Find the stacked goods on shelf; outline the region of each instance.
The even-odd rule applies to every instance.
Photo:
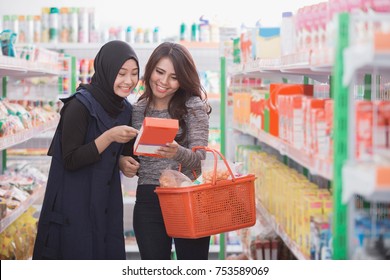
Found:
[[[282,97],[295,96],[313,96],[313,85],[279,84],[272,83],[269,88],[270,93],[269,97],[266,102],[265,109],[265,113],[269,115],[268,122],[263,126],[269,128],[269,133],[274,136],[279,137],[279,110],[283,114],[283,109],[286,109],[283,106],[284,104],[280,102]],[[280,120],[283,121],[283,119]]]
[[[160,43],[163,39],[166,41],[179,41],[183,43],[195,45],[200,45],[204,44],[215,45],[219,42],[220,36],[220,26],[217,18],[207,19],[202,15],[198,21],[192,23],[191,30],[191,39],[190,37],[186,23],[182,23],[178,30],[178,36],[166,34],[170,37],[162,38],[160,26],[151,27],[128,25],[119,25],[111,26],[99,29],[97,19],[100,12],[93,7],[41,7],[41,15],[3,15],[2,19],[2,25],[4,29],[11,30],[14,34],[18,34],[17,43],[27,44],[38,43],[50,43],[54,44],[63,43],[93,43],[106,42],[110,40],[122,40],[132,44],[137,43]]]
[[[94,72],[94,66],[93,68],[94,63],[94,59],[92,59],[82,58],[77,61],[77,63],[79,67],[77,67],[77,70],[79,74],[79,83],[89,83],[91,80],[92,76]]]
[[[20,43],[56,43],[61,42],[74,43],[78,42],[82,43],[95,42],[99,42],[99,36],[97,28],[96,30],[95,13],[94,8],[85,8],[63,7],[59,8],[55,7],[43,7],[41,15],[26,16],[22,15],[4,15],[2,20],[4,29],[10,29],[19,34],[17,42]]]
[[[355,151],[353,151],[355,159],[361,161],[377,160],[379,158],[387,162],[390,158],[390,144],[388,138],[388,134],[390,130],[390,100],[377,100],[373,101],[367,100],[355,100],[355,117],[356,132],[355,136],[356,142]]]
[[[384,26],[388,25],[388,14],[379,15],[376,22],[374,17],[356,17],[358,22],[351,22],[351,27],[346,23],[346,14],[340,16],[341,30],[353,30],[363,26],[372,28],[369,33],[360,34],[358,29],[358,36],[350,36],[350,48],[336,50],[343,56],[337,58],[335,74],[337,81],[333,90],[334,101],[323,95],[313,95],[321,98],[315,99],[297,96],[278,96],[274,115],[269,112],[275,108],[263,105],[267,102],[271,105],[270,94],[265,92],[255,95],[247,89],[242,96],[235,97],[234,119],[236,127],[294,160],[310,172],[309,176],[318,174],[329,180],[333,180],[333,202],[335,209],[333,220],[320,218],[316,215],[310,218],[312,230],[316,233],[307,241],[306,227],[308,211],[315,213],[319,208],[310,210],[307,197],[296,210],[292,217],[306,213],[289,225],[284,217],[280,221],[278,205],[286,202],[277,200],[278,186],[283,193],[289,181],[294,183],[295,176],[289,175],[286,181],[279,175],[275,176],[282,168],[278,162],[270,160],[263,166],[264,181],[265,188],[261,194],[264,199],[261,203],[266,209],[265,213],[271,212],[275,217],[277,227],[282,227],[283,231],[289,234],[305,257],[326,258],[330,257],[329,250],[330,222],[335,224],[333,252],[333,258],[388,258],[388,224],[389,184],[389,140],[388,65],[388,47],[381,42],[390,35]],[[331,74],[328,65],[316,66],[308,59],[307,66],[297,65],[281,65],[279,69],[269,68],[282,76],[295,66],[295,74],[315,74],[320,69],[327,75]],[[331,167],[334,157],[336,172],[324,172],[317,165],[323,158]],[[362,85],[358,84],[363,74],[374,72],[369,84]],[[252,75],[257,72],[260,77],[263,65],[258,62],[259,68],[249,69]],[[247,107],[250,102],[251,109],[249,120],[247,113],[241,114],[240,108]],[[353,205],[348,213],[344,204],[349,201]],[[333,204],[329,201],[322,210],[323,214]],[[351,91],[345,95],[343,88],[347,83]],[[337,133],[333,134],[333,117],[337,126]],[[295,184],[305,185],[304,177]],[[298,191],[309,195],[312,189]],[[299,200],[287,191],[293,202]],[[344,76],[340,75],[339,68],[344,69]],[[352,199],[356,193],[364,196]],[[344,33],[341,42],[347,42]],[[291,229],[291,224],[296,224],[296,227]],[[343,168],[343,177],[339,176]],[[346,226],[352,227],[347,231]],[[324,237],[325,244],[320,238]],[[317,250],[322,247],[326,250]]]
[[[247,160],[248,168],[249,172],[256,174],[257,179],[255,185],[257,198],[259,202],[258,207],[265,208],[266,212],[270,215],[280,231],[285,232],[285,237],[294,249],[297,249],[305,258],[320,259],[327,259],[331,258],[329,244],[331,236],[330,227],[331,222],[332,206],[331,194],[328,189],[320,188],[311,182],[305,177],[294,170],[284,165],[274,157],[253,148],[248,150],[245,146],[240,146],[237,151],[239,159]]]
[[[296,164],[311,181],[326,179],[326,187],[330,182],[332,186],[332,199],[323,204],[322,213],[329,211],[332,202],[335,210],[330,219],[317,218],[314,214],[310,223],[311,229],[316,232],[309,243],[307,238],[307,223],[311,213],[320,212],[316,204],[310,204],[310,198],[305,197],[319,192],[305,177],[288,170],[278,161],[264,157],[264,165],[258,164],[263,173],[257,173],[257,182],[262,188],[260,205],[266,207],[259,212],[276,216],[270,219],[283,235],[287,232],[294,243],[292,247],[299,247],[298,255],[303,258],[329,258],[332,251],[334,259],[352,258],[351,251],[365,247],[369,253],[373,247],[382,249],[382,258],[388,257],[388,207],[390,199],[389,197],[390,176],[389,158],[389,21],[390,1],[346,1],[334,0],[300,8],[291,21],[291,13],[285,13],[281,32],[282,52],[274,59],[259,55],[248,60],[247,37],[240,42],[240,38],[234,40],[233,54],[227,58],[236,63],[229,71],[233,77],[230,89],[233,91],[233,122],[236,130],[254,137],[262,146],[277,152],[285,158],[281,159],[285,164]],[[287,84],[271,84],[269,88],[247,84],[246,79],[253,79],[253,77],[275,81],[309,83],[312,78],[313,93],[303,94],[297,91],[291,95],[272,94],[278,86],[291,87]],[[277,195],[282,194],[290,198],[294,206],[297,200],[301,206],[288,211],[291,217],[284,217],[278,206],[287,203]],[[289,182],[296,182],[297,197],[286,190]],[[359,85],[362,76],[370,76],[370,85]],[[328,243],[330,235],[330,224],[333,223],[333,245]],[[295,30],[295,37],[282,37],[289,33],[282,29]],[[354,206],[348,208],[348,212],[345,203],[351,200]],[[349,213],[349,208],[358,208],[358,213]],[[358,194],[366,198],[350,199]],[[332,100],[329,88],[332,80]],[[286,41],[291,49],[286,50]],[[363,257],[370,258],[367,252]],[[324,246],[325,251],[317,249]],[[330,197],[328,192],[323,196]],[[309,250],[313,245],[314,251]]]
[[[7,54],[0,56],[0,71],[3,97],[0,103],[0,149],[1,167],[0,206],[1,216],[0,223],[1,259],[27,259],[31,257],[35,234],[35,219],[31,219],[31,214],[28,210],[30,218],[26,218],[22,215],[43,195],[46,177],[36,169],[18,166],[10,167],[6,149],[29,140],[46,130],[54,128],[58,123],[58,117],[59,103],[47,101],[43,96],[43,83],[35,77],[52,77],[59,74],[59,53],[29,46],[14,50],[11,57]],[[57,100],[57,96],[53,96],[53,91],[50,91],[51,100]],[[15,222],[21,215],[22,222]],[[13,46],[3,46],[2,50]],[[38,96],[33,95],[38,92]]]
[[[2,201],[6,205],[6,209],[2,208],[1,219],[5,218],[9,215],[12,216],[13,211],[30,199],[30,197],[42,191],[43,186],[48,179],[43,170],[41,165],[39,169],[32,164],[25,162],[21,162],[17,164],[9,165],[7,170],[2,174],[0,176],[1,181],[0,186],[0,197]],[[1,225],[0,230],[4,230],[3,225]]]
[[[271,223],[269,217],[268,218],[263,215],[258,215],[256,224],[252,227],[240,230],[239,235],[242,244],[242,253],[238,255],[233,255],[227,258],[230,259],[240,259],[263,260],[293,260],[297,259],[296,252],[297,251],[291,250],[292,242],[284,236],[281,238],[277,235],[281,233],[275,228],[275,224]]]
[[[251,251],[251,255],[252,259],[259,260],[276,260],[280,258],[278,258],[278,254],[279,240],[276,238],[270,238],[272,239],[264,238],[260,238],[252,241],[250,245]]]
[[[390,48],[388,44],[390,37],[388,27],[390,20],[390,6],[388,1],[382,1],[381,8],[377,5],[381,1],[375,1],[375,10],[379,14],[364,16],[353,14],[343,14],[339,16],[340,29],[347,27],[350,32],[340,33],[341,44],[338,50],[338,55],[342,54],[344,59],[336,61],[335,70],[344,74],[334,83],[335,99],[335,104],[344,104],[335,107],[335,122],[342,124],[339,129],[335,131],[335,162],[340,170],[335,179],[335,193],[339,193],[338,199],[342,205],[339,217],[347,216],[348,222],[346,226],[348,231],[341,227],[336,229],[336,235],[345,239],[347,245],[337,252],[337,256],[346,257],[354,259],[389,259],[389,229],[390,181],[389,111],[389,70]]]
[[[262,141],[263,136],[277,137],[278,141],[310,157],[321,158],[331,161],[332,155],[332,132],[333,100],[326,98],[314,98],[312,94],[320,90],[324,91],[324,85],[275,84],[271,83],[269,91],[266,89],[260,89],[254,88],[249,91],[237,92],[233,95],[233,120],[235,127],[258,138]],[[276,142],[274,145],[279,146]]]
[[[0,101],[0,148],[15,135],[22,135],[22,133],[29,133],[33,134],[34,129],[46,126],[51,123],[56,123],[58,119],[58,110],[57,106],[51,106],[48,104],[40,104],[39,102],[35,102],[23,100],[9,100],[5,99]]]
[[[28,177],[24,177],[20,175],[12,174],[4,174],[0,176],[1,180],[0,189],[0,198],[6,202],[7,210],[3,215],[3,219],[11,212],[22,204],[30,195],[34,193],[36,189],[41,187],[41,185],[36,183],[33,179]]]
[[[31,258],[33,250],[35,240],[36,232],[36,224],[37,220],[33,216],[35,209],[31,207],[8,227],[6,230],[0,233],[1,246],[0,247],[0,260],[25,260]]]

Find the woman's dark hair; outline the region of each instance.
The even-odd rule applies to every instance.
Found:
[[[144,77],[145,85],[145,92],[140,96],[139,100],[146,99],[147,103],[145,114],[153,100],[153,93],[149,84],[151,76],[158,62],[163,58],[169,58],[173,65],[177,80],[180,86],[170,101],[168,107],[168,111],[171,117],[179,120],[179,124],[182,129],[182,133],[176,141],[180,142],[181,140],[185,139],[187,126],[184,120],[184,116],[189,113],[185,103],[192,97],[197,95],[202,100],[203,100],[207,109],[207,114],[211,114],[211,108],[207,101],[207,94],[202,85],[195,64],[191,55],[185,47],[179,44],[168,42],[164,42],[155,49],[151,55],[145,67]]]

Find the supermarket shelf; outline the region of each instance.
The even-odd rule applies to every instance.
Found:
[[[278,223],[275,219],[262,204],[259,200],[257,200],[256,207],[257,211],[261,216],[265,218],[269,225],[271,225],[274,230],[277,234],[296,257],[300,260],[306,260],[308,259],[300,250],[297,244],[292,240],[290,238],[284,230]]]
[[[343,83],[346,87],[350,84],[356,72],[371,73],[376,70],[382,74],[390,74],[390,50],[384,51],[375,51],[373,44],[366,44],[364,45],[358,45],[350,47],[344,51],[344,62],[345,66],[343,79]],[[360,59],[355,59],[358,57]]]
[[[76,50],[83,49],[98,50],[105,43],[90,43],[86,44],[82,43],[38,43],[39,47],[46,49],[62,50],[65,49],[69,50],[72,49]],[[198,42],[182,41],[179,43],[190,49],[194,48],[217,49],[219,48],[219,43],[205,42]],[[155,49],[160,43],[132,43],[132,47],[136,49]]]
[[[4,218],[0,220],[0,233],[2,232],[10,225],[21,215],[31,206],[33,205],[35,201],[39,199],[44,193],[46,187],[40,186],[35,189],[35,190],[33,194],[32,194],[15,209],[11,212]]]
[[[56,118],[48,122],[36,127],[34,127],[31,129],[27,129],[14,134],[2,137],[0,137],[0,150],[4,150],[13,146],[19,144],[28,140],[32,138],[41,133],[54,128],[58,125],[59,117]]]
[[[188,48],[192,55],[199,71],[219,71],[219,43],[191,42],[179,42]],[[37,45],[45,49],[58,51],[62,51],[67,54],[78,58],[93,59],[101,47],[105,43],[90,43],[86,44],[78,43],[60,43],[56,44],[48,43],[41,43]],[[141,73],[142,73],[146,63],[152,52],[159,44],[157,43],[136,43],[131,45],[137,53],[140,63]]]
[[[94,50],[98,51],[102,46],[105,43],[101,42],[103,43],[87,43],[89,44],[81,43],[41,43],[37,44],[40,48],[55,50],[60,51],[65,49],[66,50]],[[155,43],[135,43],[137,44],[132,44],[132,47],[138,49],[153,49],[155,48],[159,45]]]
[[[332,162],[328,159],[322,158],[317,156],[313,156],[309,155],[300,149],[296,148],[290,144],[277,137],[270,135],[270,134],[260,130],[255,131],[247,126],[243,125],[235,125],[234,129],[238,130],[242,132],[256,138],[260,141],[277,150],[283,155],[287,156],[309,170],[312,175],[318,175],[331,181],[333,177],[333,166]]]
[[[48,160],[51,157],[49,157],[45,154],[44,156],[43,154],[37,155],[32,154],[30,151],[28,151],[24,153],[26,154],[21,154],[7,153],[7,160],[10,161],[22,161],[27,159],[30,162],[40,162]],[[14,149],[11,150],[14,151]],[[47,151],[46,152],[47,154]]]
[[[328,63],[318,64],[311,64],[311,57],[318,54],[307,52],[301,52],[289,56],[275,59],[259,59],[243,64],[236,64],[231,67],[228,72],[234,76],[252,76],[273,77],[277,76],[292,79],[296,76],[305,76],[321,82],[328,82],[332,69],[332,65]]]
[[[10,76],[17,77],[19,76],[25,78],[43,76],[54,76],[59,75],[60,71],[59,68],[56,68],[56,65],[51,63],[33,62],[13,57],[4,56],[0,56],[0,76]]]
[[[345,164],[342,171],[343,189],[342,197],[344,202],[346,203],[356,194],[360,195],[371,201],[380,202],[390,202],[390,165],[379,165],[372,163],[350,163]]]

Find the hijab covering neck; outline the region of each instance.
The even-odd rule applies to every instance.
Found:
[[[77,90],[83,88],[89,91],[104,109],[111,117],[117,117],[124,109],[124,98],[121,97],[115,94],[114,89],[114,83],[121,67],[129,59],[134,59],[139,67],[138,57],[132,47],[128,43],[118,40],[114,40],[103,45],[97,54],[94,60],[94,69],[95,71],[92,77],[90,84],[81,84]]]

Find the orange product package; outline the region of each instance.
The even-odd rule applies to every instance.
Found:
[[[137,155],[159,157],[161,157],[156,153],[160,146],[164,146],[168,143],[173,142],[179,128],[178,120],[174,119],[167,119],[159,118],[145,117],[144,121],[138,134],[134,146],[134,154]]]

